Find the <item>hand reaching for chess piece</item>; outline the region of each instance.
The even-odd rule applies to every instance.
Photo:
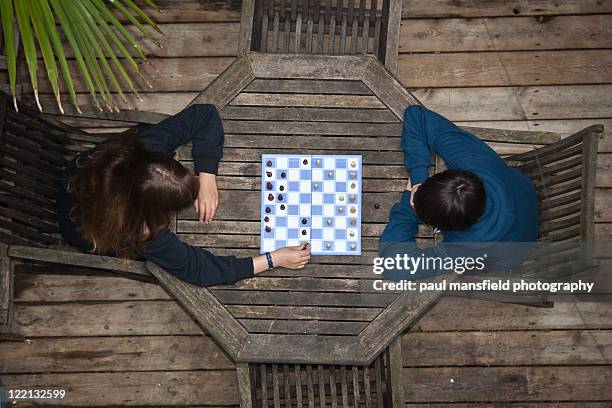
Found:
[[[310,243],[306,243],[302,245],[285,247],[274,251],[270,253],[273,267],[282,267],[290,269],[302,269],[310,260]],[[253,258],[254,270],[255,273],[259,273],[270,269],[266,254],[258,257]]]

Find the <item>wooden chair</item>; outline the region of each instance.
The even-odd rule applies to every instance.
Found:
[[[252,51],[272,53],[281,52],[323,54],[371,54],[377,57],[392,74],[396,74],[402,2],[398,0],[347,0],[345,5],[341,0],[273,0],[245,0],[242,4],[240,48],[240,53]]]
[[[0,91],[0,311],[0,333],[9,334],[12,318],[13,275],[23,261],[36,261],[116,271],[135,278],[154,281],[141,262],[134,262],[126,268],[119,259],[80,253],[64,245],[59,234],[55,206],[55,196],[61,171],[77,151],[92,147],[106,137],[90,135],[78,129],[63,124],[49,117],[45,117],[21,102],[19,112],[15,112],[8,94]],[[85,108],[91,118],[137,123],[156,123],[168,115],[146,112],[135,112],[131,111],[99,114],[94,108]]]

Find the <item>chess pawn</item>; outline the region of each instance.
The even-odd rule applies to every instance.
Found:
[[[267,166],[270,167],[272,166],[272,161],[270,160],[269,159],[266,163]]]
[[[339,207],[338,209],[338,213],[342,214],[344,211],[344,207]]]
[[[354,237],[355,236],[355,232],[354,231],[350,231],[349,234],[350,237]]]
[[[344,197],[342,194],[340,197],[339,195],[339,200],[340,202],[344,202]]]
[[[352,168],[355,168],[357,164],[356,161],[352,161],[350,165],[351,165]]]
[[[355,208],[354,206],[350,208],[350,211],[352,214],[356,213],[356,206]]]
[[[271,201],[275,200],[274,199],[274,195],[270,193],[268,196],[268,200]]]
[[[273,188],[273,184],[271,182],[267,182],[266,184],[266,188],[269,190],[271,190]]]

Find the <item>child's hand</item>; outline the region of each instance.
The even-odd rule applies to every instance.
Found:
[[[273,263],[275,267],[283,267],[291,269],[302,269],[310,261],[310,245],[307,243],[299,246],[292,246],[279,249],[271,253]]]
[[[410,188],[411,192],[410,203],[411,206],[414,210],[414,196],[421,184],[418,184],[411,187]]]
[[[218,194],[216,182],[216,177],[214,174],[204,173],[199,173],[199,190],[198,197],[194,203],[195,210],[198,214],[200,222],[208,223],[213,220],[218,206]]]

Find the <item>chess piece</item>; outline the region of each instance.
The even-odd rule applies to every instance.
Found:
[[[265,229],[265,231],[269,233],[270,231],[271,233],[272,229],[270,226],[266,226]]]
[[[266,188],[269,190],[270,190],[274,187],[273,186],[271,182],[267,182],[266,184]]]
[[[349,234],[350,237],[354,237],[355,236],[355,232],[354,231],[350,231]]]
[[[355,226],[356,224],[356,219],[351,219],[350,221],[350,225]]]
[[[307,235],[307,231],[306,230],[302,230],[301,234],[302,232],[302,235]]]
[[[271,201],[275,200],[274,199],[274,195],[270,193],[268,196],[268,200]]]
[[[376,208],[374,209],[379,209],[380,208],[380,204],[379,203],[375,203],[374,207]]]
[[[355,183],[351,183],[351,188],[354,189],[356,188],[356,184]]]
[[[281,204],[280,207],[281,210],[285,210],[285,208],[286,208],[284,204]]]
[[[284,191],[285,187],[284,189],[284,186],[281,185],[279,188],[280,191]]]
[[[267,177],[272,177],[273,173],[269,171],[267,171],[266,174]]]
[[[270,207],[266,207],[265,210],[266,213],[270,213],[271,212],[271,208]]]
[[[281,194],[278,195],[278,200],[281,201],[283,200],[283,195]]]
[[[267,216],[265,216],[264,220],[265,222],[269,222],[270,220],[271,219]]]
[[[339,198],[339,201],[342,202],[344,201],[344,197],[342,194]]]
[[[267,166],[270,167],[272,166],[272,161],[270,160],[269,159],[266,163]]]
[[[355,194],[351,194],[349,197],[349,198],[351,202],[355,202],[357,197],[356,196]]]
[[[351,162],[351,167],[354,168],[356,167],[357,163],[354,161]]]
[[[319,183],[314,183],[313,186],[314,189],[318,190],[319,188]]]
[[[338,213],[342,214],[344,211],[344,207],[339,207],[338,209]]]
[[[280,176],[282,177],[280,178],[285,178],[286,177],[286,173],[285,172],[281,172]]]
[[[321,164],[321,160],[319,159],[317,159],[316,162],[317,165],[320,165]]]
[[[327,175],[328,175],[329,178],[332,178],[333,177],[333,173],[332,171],[328,171]]]
[[[333,219],[329,218],[326,220],[327,225],[331,225],[333,221],[331,220]]]
[[[325,245],[326,249],[331,249],[331,244],[330,243],[326,243]]]
[[[355,250],[356,249],[356,245],[355,243],[351,243],[350,248],[351,250]]]
[[[302,224],[306,225],[308,221],[307,220],[306,218],[303,218],[301,222],[302,222]]]
[[[357,174],[355,172],[351,172],[350,174],[350,178],[352,179],[356,179]]]
[[[304,165],[307,165],[308,164],[308,160],[306,159],[304,159],[303,162]]]
[[[356,207],[352,206],[350,209],[350,211],[352,214],[356,213]]]

